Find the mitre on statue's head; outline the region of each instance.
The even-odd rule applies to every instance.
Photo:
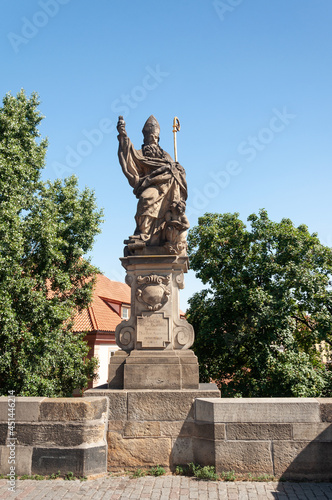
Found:
[[[148,135],[153,134],[159,137],[160,129],[159,123],[153,115],[151,115],[147,120],[144,125],[142,132],[144,136]]]

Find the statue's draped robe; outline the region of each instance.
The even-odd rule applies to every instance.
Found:
[[[124,137],[119,144],[119,160],[123,170],[138,200],[137,211],[135,218],[137,225],[135,234],[140,234],[148,240],[149,238],[151,244],[161,244],[162,235],[166,223],[165,216],[172,203],[176,203],[187,200],[187,186],[184,168],[178,163],[173,161],[169,154],[164,152],[164,158],[155,158],[144,156],[141,149],[136,151],[128,137]],[[142,231],[143,224],[146,224],[146,230]],[[146,236],[141,233],[148,233]]]

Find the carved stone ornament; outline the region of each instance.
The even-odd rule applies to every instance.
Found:
[[[119,339],[122,344],[126,346],[132,341],[132,332],[128,328],[122,330],[119,335]]]
[[[179,289],[184,289],[184,273],[182,272],[176,276],[176,282],[178,286]]]
[[[179,344],[179,345],[183,346],[187,344],[191,339],[190,336],[190,332],[186,330],[182,329],[177,332],[176,339]]]
[[[125,281],[127,285],[131,287],[131,286],[133,282],[133,276],[127,274],[125,278]]]
[[[163,306],[168,300],[170,293],[168,286],[170,282],[170,276],[162,276],[154,274],[150,274],[152,275],[141,277],[143,276],[138,276],[137,279],[138,286],[136,292],[136,296],[137,300],[145,305],[148,310],[152,311],[156,311],[162,308]]]
[[[134,348],[134,344],[135,332],[134,328],[130,326],[128,326],[127,321],[124,321],[118,325],[116,329],[115,335],[117,344],[120,348],[126,351],[130,351]]]
[[[176,322],[176,327],[174,328],[174,332],[175,348],[183,348],[187,349],[193,344],[194,340],[194,331],[192,326],[185,320],[181,319]]]

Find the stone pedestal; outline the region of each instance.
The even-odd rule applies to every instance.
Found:
[[[194,342],[194,332],[192,327],[184,318],[180,318],[179,309],[179,289],[184,288],[184,274],[188,269],[188,260],[187,256],[169,255],[135,255],[120,259],[127,272],[126,281],[131,288],[131,316],[129,320],[123,321],[118,325],[115,334],[117,343],[122,350],[117,352],[110,360],[109,371],[109,388],[118,389],[198,389],[199,379],[197,358],[189,348]]]

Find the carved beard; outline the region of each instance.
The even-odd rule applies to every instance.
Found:
[[[155,144],[151,145],[144,145],[143,143],[142,148],[142,152],[144,156],[155,158],[164,158],[164,152],[160,146]]]

